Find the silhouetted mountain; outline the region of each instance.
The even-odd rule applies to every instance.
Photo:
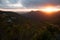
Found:
[[[54,22],[54,23],[59,20],[60,20],[60,10],[59,12],[55,12],[51,14],[47,14],[43,12],[39,11],[32,11],[25,14],[22,14],[22,16],[29,18],[36,21],[47,21]]]
[[[33,11],[29,12],[21,15],[32,20],[39,21],[43,21],[47,19],[45,17],[47,16],[43,14],[45,13],[38,11]]]

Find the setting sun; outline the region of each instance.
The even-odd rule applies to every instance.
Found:
[[[56,12],[60,11],[60,9],[55,7],[45,7],[47,8],[42,8],[41,11],[49,13]]]

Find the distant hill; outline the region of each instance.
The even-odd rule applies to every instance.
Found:
[[[47,21],[48,21],[56,23],[60,20],[60,10],[59,12],[55,12],[50,15],[40,11],[33,11],[29,12],[21,15],[24,16],[33,20],[38,21],[44,21],[42,22]]]

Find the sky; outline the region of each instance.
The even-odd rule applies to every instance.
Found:
[[[13,9],[18,8],[16,9],[20,9],[31,8],[38,8],[47,4],[60,5],[60,0],[0,0],[0,8]]]

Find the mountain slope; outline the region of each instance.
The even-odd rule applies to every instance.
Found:
[[[55,25],[53,21],[55,21],[56,18],[58,18],[58,21],[60,16],[57,16],[60,14],[54,15],[51,19],[50,17],[49,21],[44,20],[46,19],[46,16],[43,15],[45,14],[38,11],[29,12],[26,14],[22,14],[24,15],[13,12],[4,11],[0,11],[0,40],[60,40],[60,26],[56,24]],[[52,22],[53,22],[53,23],[49,23]],[[58,13],[60,13],[59,11]],[[55,19],[53,19],[53,18],[54,18]],[[35,21],[35,19],[36,19],[36,20]],[[40,20],[37,20],[38,19]],[[51,20],[52,20],[52,21],[51,22]],[[42,21],[42,22],[41,23],[41,21]],[[57,21],[56,20],[56,22],[57,22]],[[58,22],[60,23],[59,21]]]

